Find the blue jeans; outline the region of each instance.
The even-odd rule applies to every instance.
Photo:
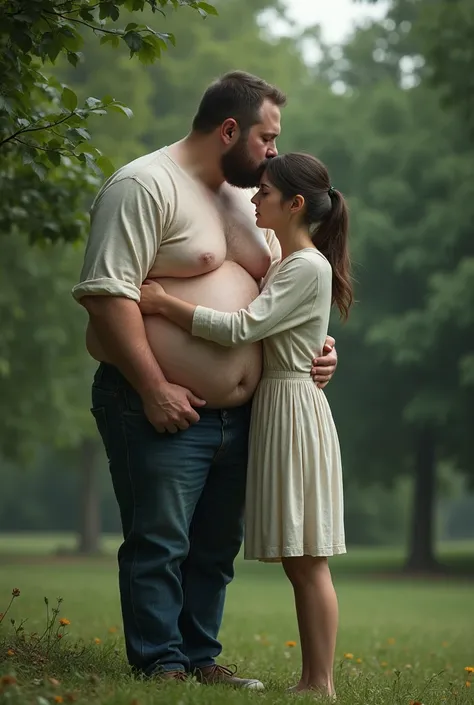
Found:
[[[242,542],[250,405],[221,410],[199,409],[200,421],[185,431],[159,434],[145,417],[140,397],[116,368],[102,363],[97,370],[92,387],[92,411],[106,450],[115,493],[120,511],[124,539],[118,554],[121,603],[128,660],[133,668],[148,675],[163,670],[191,670],[213,664],[222,647],[217,638],[222,619],[226,589],[234,574],[233,564]]]

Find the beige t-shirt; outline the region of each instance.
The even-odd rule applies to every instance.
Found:
[[[77,300],[87,295],[105,295],[120,296],[140,301],[140,286],[147,277],[188,277],[201,275],[221,265],[227,257],[224,219],[216,197],[203,185],[175,163],[165,147],[139,158],[121,168],[107,180],[99,192],[91,208],[91,226],[79,283],[73,289],[73,295]],[[280,256],[279,244],[272,232],[255,230],[252,237],[261,239],[259,248],[270,248],[273,261]],[[233,188],[233,195],[247,218],[255,223],[253,206],[250,201],[253,192]]]

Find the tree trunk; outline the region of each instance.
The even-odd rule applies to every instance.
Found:
[[[412,509],[412,520],[409,551],[409,556],[405,568],[408,572],[433,572],[439,570],[440,565],[436,560],[434,554],[434,520],[436,485],[436,463],[435,458],[436,452],[435,431],[430,428],[422,428],[415,435],[415,474],[414,493]]]
[[[80,499],[79,538],[78,552],[85,554],[94,554],[100,552],[100,500],[97,479],[97,467],[98,445],[96,441],[90,440],[85,440],[80,447]]]

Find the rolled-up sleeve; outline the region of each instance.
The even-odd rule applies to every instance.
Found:
[[[119,296],[140,301],[140,287],[155,261],[162,237],[162,210],[160,205],[144,183],[138,177],[125,177],[111,184],[100,193],[91,210],[91,226],[79,282],[71,291],[76,301],[87,295]]]
[[[295,257],[283,264],[269,285],[249,306],[234,313],[224,313],[201,306],[196,307],[193,319],[192,334],[199,337],[230,347],[258,341],[306,322],[310,315],[317,296],[318,284],[318,268],[305,257]]]

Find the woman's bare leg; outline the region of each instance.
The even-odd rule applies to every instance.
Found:
[[[338,603],[331,577],[327,559],[314,557],[305,555],[301,557],[283,558],[282,563],[286,574],[293,586],[302,654],[302,676],[295,690],[304,690],[313,689],[326,693],[331,696],[335,695],[333,676],[334,659],[338,621]]]

